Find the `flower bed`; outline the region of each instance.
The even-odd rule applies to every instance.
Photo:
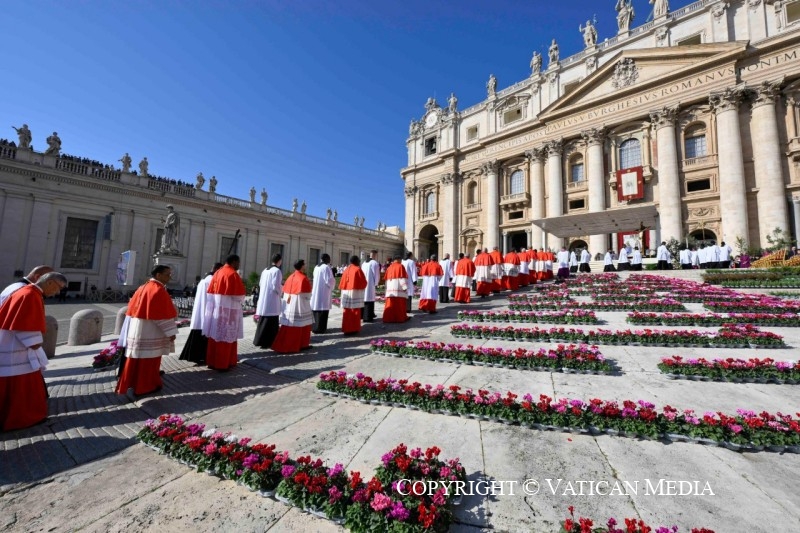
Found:
[[[614,311],[629,311],[638,310],[643,311],[676,312],[687,311],[684,305],[676,300],[669,298],[655,298],[646,300],[639,300],[627,302],[612,301],[580,302],[571,303],[569,307],[573,310]],[[508,306],[511,311],[531,311],[555,309],[564,309],[564,303],[553,301],[537,301],[535,296],[521,295],[528,297],[523,299],[514,299]]]
[[[447,504],[453,504],[457,495],[448,493],[444,487],[432,494],[416,494],[416,490],[399,490],[398,483],[402,480],[429,482],[466,480],[466,474],[458,459],[439,460],[440,449],[434,446],[425,450],[408,448],[401,444],[382,456],[380,465],[371,479],[366,483],[359,472],[346,472],[340,463],[328,468],[321,460],[305,456],[291,458],[288,452],[275,452],[275,445],[258,444],[250,445],[250,439],[206,429],[202,424],[187,424],[178,416],[162,415],[157,419],[148,421],[137,436],[143,443],[203,472],[234,480],[265,496],[273,496],[284,503],[297,506],[318,516],[331,519],[355,532],[382,531],[399,531],[411,533],[425,531],[443,532],[448,530],[453,516]]]
[[[542,371],[562,371],[597,374],[602,373],[611,373],[615,371],[614,365],[601,354],[596,346],[582,345],[560,345],[555,349],[526,350],[519,348],[514,350],[486,347],[474,347],[470,345],[435,343],[424,341],[394,341],[385,339],[371,340],[370,347],[373,352],[393,356],[401,356],[485,366],[493,366]]]
[[[739,313],[723,315],[719,314],[698,314],[680,313],[676,314],[668,313],[661,314],[651,313],[634,312],[628,314],[626,322],[636,325],[692,326],[719,327],[725,324],[750,324],[756,326],[800,327],[800,315],[793,313]]]
[[[800,301],[789,301],[768,297],[761,298],[744,299],[736,301],[726,301],[704,302],[704,307],[712,312],[733,313],[800,313]]]
[[[386,378],[377,380],[363,374],[349,375],[344,371],[321,374],[317,387],[320,391],[363,401],[376,401],[395,406],[523,425],[536,429],[553,429],[595,434],[604,433],[621,436],[696,442],[706,444],[722,445],[735,450],[770,451],[800,453],[800,420],[784,414],[738,410],[736,415],[708,412],[700,416],[690,409],[681,411],[666,404],[659,412],[652,403],[641,400],[605,400],[594,398],[587,401],[565,398],[555,399],[541,393],[537,402],[531,394],[520,396],[509,391],[504,394],[481,389],[477,391],[455,385],[427,385],[402,379]]]
[[[576,518],[574,514],[574,507],[570,506],[568,509],[570,516],[561,523],[561,533],[678,533],[679,529],[675,526],[668,527],[664,526],[657,527],[648,525],[643,520],[636,518],[624,518],[625,529],[621,529],[616,526],[620,523],[613,517],[607,519],[605,527],[595,527],[594,520],[584,517],[580,517]],[[705,528],[692,528],[689,533],[715,533],[713,530]]]
[[[773,297],[788,299],[800,299],[800,292],[794,291],[772,291],[767,294]]]
[[[750,325],[727,324],[716,333],[679,330],[655,330],[649,329],[616,331],[601,329],[586,331],[573,328],[559,328],[541,329],[537,327],[529,328],[516,328],[512,326],[500,327],[463,324],[451,325],[451,335],[459,337],[538,342],[566,342],[600,344],[694,347],[718,347],[739,348],[743,347],[778,348],[785,347],[782,337],[770,332],[763,332]]]
[[[792,384],[800,383],[800,362],[790,361],[776,361],[770,358],[761,359],[755,358],[745,359],[725,358],[717,358],[709,360],[704,358],[685,358],[680,356],[664,357],[658,365],[659,369],[671,377],[702,378],[715,381],[776,383],[781,384],[785,383]]]
[[[573,310],[552,311],[481,311],[477,310],[469,311],[458,311],[457,316],[459,320],[478,322],[545,323],[574,324],[597,324],[598,322],[596,315],[593,311],[579,310]]]
[[[121,357],[125,354],[125,347],[118,347],[118,340],[115,340],[110,343],[108,347],[102,350],[99,354],[94,357],[92,365],[93,368],[98,370],[117,366]]]

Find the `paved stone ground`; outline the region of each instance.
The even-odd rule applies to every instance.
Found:
[[[245,338],[239,344],[241,365],[229,373],[220,373],[166,356],[164,390],[130,403],[114,394],[115,375],[113,371],[91,372],[91,358],[113,338],[93,346],[59,348],[45,375],[51,395],[49,420],[33,428],[0,434],[0,529],[15,531],[335,531],[337,527],[253,494],[235,484],[199,474],[136,443],[134,437],[145,420],[168,411],[277,446],[298,455],[305,452],[368,474],[376,467],[381,455],[400,442],[415,446],[439,445],[445,457],[460,457],[471,477],[520,482],[533,477],[543,484],[540,493],[468,497],[457,510],[454,531],[556,531],[570,504],[581,514],[598,518],[634,516],[659,524],[709,527],[719,532],[772,530],[796,531],[800,522],[800,501],[796,497],[800,456],[788,454],[744,453],[683,443],[670,444],[606,436],[595,437],[548,432],[329,398],[314,391],[319,372],[338,370],[503,391],[584,398],[644,399],[681,408],[730,412],[739,407],[792,413],[800,409],[800,386],[667,381],[655,366],[661,356],[678,353],[713,356],[796,358],[800,339],[798,328],[765,328],[783,334],[791,348],[765,351],[600,346],[603,353],[621,366],[622,376],[590,376],[508,370],[385,357],[368,353],[369,339],[381,337],[455,342],[449,331],[459,307],[450,303],[436,315],[415,314],[408,324],[365,324],[360,337],[343,337],[338,331],[341,315],[337,308],[331,312],[330,334],[311,338],[316,349],[296,355],[280,355],[251,346],[255,325],[246,317]],[[656,482],[661,479],[708,481],[715,496],[649,496],[643,493],[613,496],[568,495],[562,486],[569,481]],[[503,295],[472,301],[471,309],[502,309],[508,300]],[[608,328],[625,328],[625,313],[598,313]],[[544,479],[563,480],[560,490],[551,491]],[[181,347],[189,330],[183,329],[176,344]],[[499,341],[479,341],[472,344],[501,345]],[[676,272],[677,277],[697,277],[694,273]],[[702,311],[700,304],[688,304],[692,311]]]

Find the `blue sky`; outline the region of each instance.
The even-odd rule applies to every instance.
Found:
[[[489,73],[496,74],[499,90],[527,77],[533,49],[544,54],[552,38],[558,39],[563,59],[584,46],[577,26],[596,16],[600,41],[616,34],[615,0],[511,0],[442,2],[417,0],[262,1],[232,0],[29,0],[25,2],[3,2],[1,25],[4,45],[0,99],[5,129],[0,126],[0,137],[17,140],[11,126],[30,125],[36,150],[44,150],[46,136],[57,130],[63,152],[118,165],[117,160],[128,151],[136,164],[147,155],[151,173],[193,183],[196,173],[218,177],[218,193],[245,199],[251,186],[268,189],[270,205],[290,209],[293,197],[307,201],[309,214],[324,216],[327,208],[337,209],[341,221],[352,222],[354,216],[365,216],[367,227],[404,224],[404,196],[399,171],[407,162],[405,143],[410,119],[423,116],[425,99],[434,95],[442,106],[454,91],[462,109],[482,101]],[[652,9],[647,0],[634,0],[635,27],[644,23]],[[690,0],[672,0],[672,11],[689,4]]]

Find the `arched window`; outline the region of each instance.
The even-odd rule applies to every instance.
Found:
[[[685,158],[688,159],[699,157],[707,156],[706,130],[704,124],[696,124],[686,129],[684,135]]]
[[[430,192],[425,195],[424,200],[424,213],[426,215],[435,213],[436,209],[436,197],[434,192]]]
[[[478,203],[477,186],[477,182],[473,181],[468,184],[467,189],[467,205],[474,205]]]
[[[619,160],[620,168],[624,169],[641,166],[642,162],[640,143],[638,139],[629,139],[620,144],[619,150]]]
[[[585,178],[584,173],[584,169],[583,156],[579,154],[574,156],[570,160],[570,183],[577,183],[582,182]]]
[[[524,184],[524,172],[521,170],[516,170],[511,174],[510,179],[510,185],[509,190],[511,195],[519,194],[524,193],[525,189]]]

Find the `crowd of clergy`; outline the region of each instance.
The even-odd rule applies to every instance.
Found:
[[[403,257],[395,256],[383,272],[374,249],[364,261],[353,255],[339,280],[342,334],[353,335],[360,333],[363,323],[376,321],[375,305],[378,285],[386,286],[382,323],[403,323],[411,318],[413,296],[419,296],[419,312],[437,313],[437,303],[469,303],[473,291],[481,297],[534,284],[554,277],[554,264],[559,276],[568,276],[574,261],[575,270],[588,271],[588,251],[578,257],[563,250],[557,254],[544,250],[511,251],[503,256],[497,249],[479,249],[472,258],[460,253],[455,261],[447,253],[441,260],[435,255],[418,263],[410,252]],[[42,346],[45,330],[44,298],[58,294],[67,284],[66,277],[42,265],[0,293],[0,430],[26,428],[47,418],[47,389],[42,373],[48,362]],[[253,345],[280,353],[296,353],[312,348],[311,336],[326,334],[336,281],[328,253],[323,255],[309,280],[305,260],[296,260],[288,277],[284,277],[282,255],[275,254],[260,276],[255,318],[257,322]],[[131,399],[162,389],[161,357],[175,352],[177,310],[167,289],[173,273],[168,265],[156,265],[149,278],[130,298],[117,345],[125,349],[118,370],[116,392]],[[238,361],[238,341],[244,338],[243,305],[247,292],[239,271],[239,257],[231,254],[224,263],[217,263],[197,285],[190,323],[190,332],[179,358],[223,373],[235,367]]]

